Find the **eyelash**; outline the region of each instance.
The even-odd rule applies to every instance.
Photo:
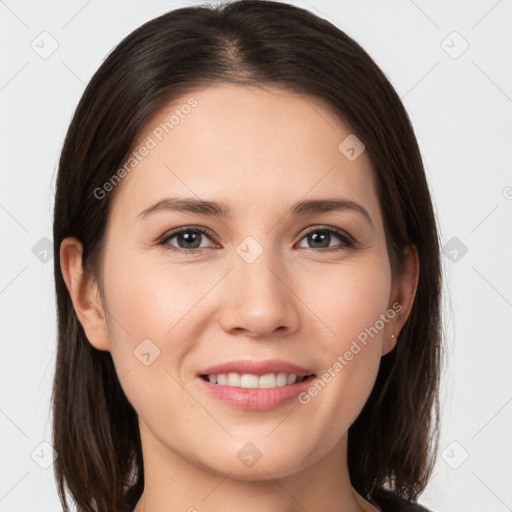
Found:
[[[356,247],[356,242],[351,236],[336,228],[325,226],[318,226],[304,233],[299,241],[301,241],[310,234],[318,232],[333,234],[343,242],[338,246],[330,247],[322,249],[308,248],[301,248],[307,251],[315,253],[322,252],[336,252]],[[163,245],[166,249],[185,254],[196,254],[201,253],[206,249],[210,249],[205,247],[201,248],[185,249],[173,246],[168,243],[168,241],[180,234],[189,232],[198,233],[205,235],[210,239],[214,238],[211,232],[204,228],[186,227],[177,229],[165,234],[159,241],[159,245]]]

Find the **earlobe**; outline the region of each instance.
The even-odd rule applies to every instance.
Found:
[[[419,258],[417,249],[413,244],[404,249],[404,262],[403,271],[393,290],[390,301],[391,307],[395,312],[393,320],[389,323],[382,346],[382,356],[394,349],[398,341],[399,334],[411,311],[416,293],[419,277]]]
[[[69,237],[62,241],[60,248],[60,265],[62,274],[77,316],[91,345],[100,350],[110,351],[110,343],[104,310],[98,285],[95,278],[84,271],[82,262],[83,248],[81,243],[77,238]]]
[[[386,335],[386,339],[383,341],[381,354],[382,356],[387,354],[392,351],[395,347],[397,342],[397,337],[394,333],[390,335]]]

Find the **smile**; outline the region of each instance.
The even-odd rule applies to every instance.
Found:
[[[246,373],[242,374],[233,372],[228,373],[224,373],[205,375],[201,375],[202,378],[213,384],[218,384],[232,387],[254,389],[267,389],[296,384],[305,380],[308,376],[298,376],[293,373],[288,374],[283,372],[277,373],[270,373],[262,375],[258,375]]]

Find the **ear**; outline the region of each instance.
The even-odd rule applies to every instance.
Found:
[[[80,241],[72,237],[68,237],[62,241],[60,248],[60,265],[62,274],[73,304],[75,311],[90,344],[99,350],[110,351],[110,344],[105,313],[98,285],[94,277],[85,273],[83,269],[82,260],[83,249]]]
[[[395,312],[394,317],[388,322],[384,331],[384,338],[382,346],[382,356],[391,351],[396,345],[398,336],[411,311],[415,296],[419,277],[419,261],[418,252],[416,246],[410,245],[404,249],[404,263],[402,275],[397,279],[392,288],[392,292],[390,296],[389,309]]]

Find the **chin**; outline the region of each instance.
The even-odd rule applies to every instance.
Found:
[[[263,481],[287,477],[297,473],[311,464],[313,459],[309,460],[304,452],[304,439],[294,445],[285,446],[281,443],[270,442],[267,438],[266,443],[245,441],[233,443],[234,446],[219,446],[218,451],[208,451],[208,459],[199,456],[196,463],[205,469],[223,476],[229,475],[229,478],[242,481]]]

